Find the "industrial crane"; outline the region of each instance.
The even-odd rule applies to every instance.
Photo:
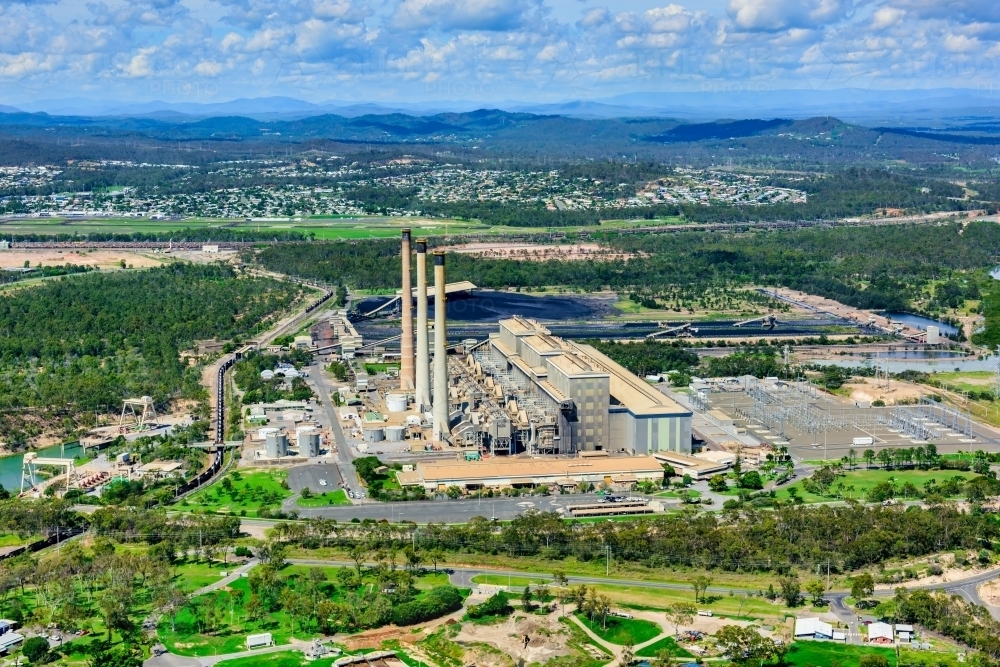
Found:
[[[761,324],[761,328],[766,328],[770,330],[773,330],[777,324],[777,319],[775,315],[770,314],[764,316],[739,322],[733,324],[734,327],[741,327],[748,325],[759,323]]]

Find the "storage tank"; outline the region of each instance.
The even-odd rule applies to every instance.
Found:
[[[935,345],[940,343],[940,327],[932,325],[927,327],[926,336],[927,344],[933,344]]]
[[[283,433],[275,433],[267,435],[265,443],[265,453],[268,458],[278,458],[287,456],[288,450],[288,444],[287,435]]]
[[[386,403],[388,412],[405,412],[407,408],[407,396],[404,394],[388,394],[386,398]]]
[[[262,380],[272,380],[274,377],[274,371],[270,370],[263,370],[260,374]]]
[[[385,438],[385,428],[367,428],[363,430],[363,441],[370,443],[382,442]]]
[[[385,429],[386,440],[395,442],[405,440],[406,427],[402,426],[387,426]]]

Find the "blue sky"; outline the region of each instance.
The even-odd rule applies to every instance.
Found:
[[[445,100],[552,102],[573,99],[596,99],[632,92],[865,88],[869,89],[947,87],[995,91],[1000,85],[1000,3],[996,0],[889,0],[874,2],[843,0],[716,0],[683,2],[567,0],[173,0],[33,0],[25,2],[0,1],[0,104],[77,96],[100,99],[212,102],[242,97],[286,95],[317,102],[330,100],[393,103]]]

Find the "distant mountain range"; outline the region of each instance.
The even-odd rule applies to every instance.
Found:
[[[638,92],[591,100],[579,100],[542,104],[508,100],[488,104],[501,111],[583,118],[672,118],[690,121],[707,121],[719,118],[782,118],[801,119],[819,116],[834,116],[850,122],[891,126],[896,125],[933,124],[958,116],[990,117],[1000,115],[1000,94],[988,94],[972,89],[885,90],[854,89],[829,90],[798,89],[755,92]],[[314,103],[290,97],[275,96],[206,103],[165,101],[125,102],[77,98],[37,100],[0,108],[3,113],[22,112],[81,117],[125,117],[157,119],[177,122],[236,115],[262,120],[293,120],[332,114],[347,118],[375,115],[406,114],[412,116],[432,116],[444,113],[461,113],[482,109],[483,103],[463,100],[386,104],[374,102],[329,101]]]

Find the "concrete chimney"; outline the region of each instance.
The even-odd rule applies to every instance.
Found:
[[[427,240],[419,237],[416,241],[417,263],[417,319],[416,342],[416,381],[415,402],[422,411],[431,407],[430,380],[430,363],[428,331],[427,260],[426,262]]]
[[[401,295],[402,315],[402,335],[400,348],[401,354],[401,365],[400,369],[401,389],[406,392],[414,391],[415,387],[414,356],[413,346],[414,342],[412,307],[411,268],[410,229],[403,229],[401,254],[402,264],[402,291]]]
[[[433,421],[433,432],[436,440],[447,440],[451,434],[448,421],[449,410],[447,354],[445,252],[437,249],[434,254],[435,298],[434,364]]]

